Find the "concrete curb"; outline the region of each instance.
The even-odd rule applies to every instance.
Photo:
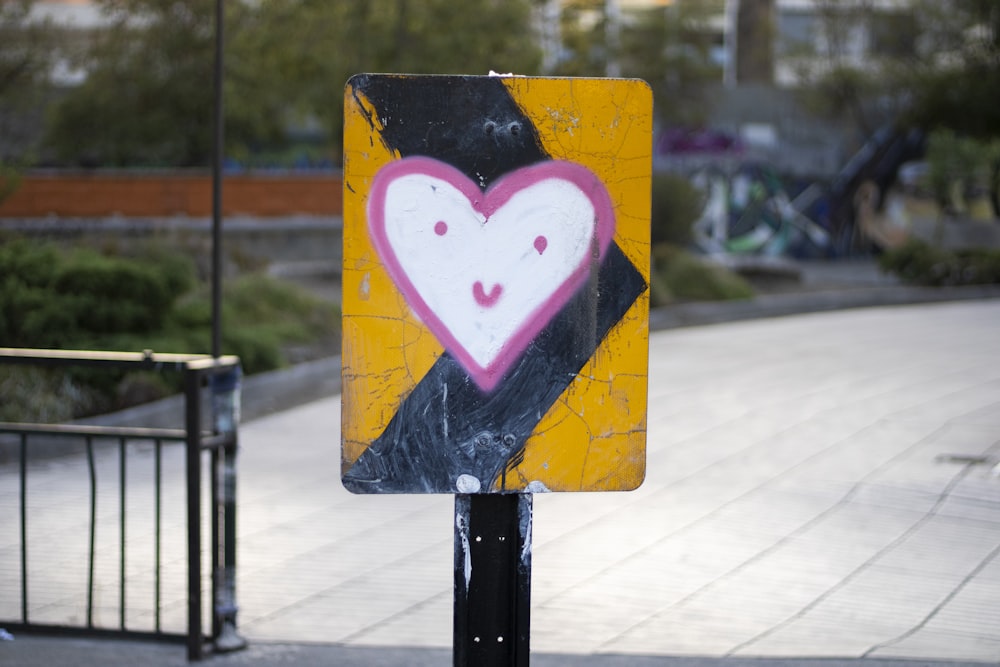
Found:
[[[708,325],[728,322],[857,308],[1000,298],[1000,285],[941,287],[941,288],[897,286],[837,289],[762,295],[743,301],[681,303],[654,309],[650,312],[650,330],[658,331],[681,327]],[[338,393],[341,389],[341,361],[339,355],[311,361],[245,378],[243,382],[242,403],[243,420],[247,421]],[[136,426],[175,426],[183,421],[183,400],[179,395],[88,420],[92,424]]]
[[[1000,285],[941,287],[879,286],[759,295],[752,299],[740,301],[684,303],[653,309],[650,314],[650,329],[655,331],[687,326],[695,326],[761,318],[859,308],[984,299],[1000,298]]]

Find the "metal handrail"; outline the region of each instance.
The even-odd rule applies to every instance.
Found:
[[[87,367],[181,373],[183,380],[184,428],[158,428],[77,424],[47,424],[0,421],[0,434],[19,435],[21,575],[21,623],[2,621],[10,629],[41,629],[68,634],[96,636],[125,635],[186,642],[189,661],[204,658],[206,636],[202,629],[201,546],[202,452],[210,453],[211,546],[213,619],[208,639],[215,640],[218,650],[232,650],[235,631],[235,457],[238,441],[235,422],[221,428],[217,421],[209,431],[203,427],[201,393],[209,377],[222,373],[239,372],[239,357],[141,352],[0,348],[0,363],[49,367]],[[36,624],[29,622],[27,530],[27,458],[29,437],[81,438],[90,476],[90,521],[86,627],[67,627]],[[152,441],[155,448],[155,593],[154,632],[137,632],[125,628],[125,585],[126,443],[130,440]],[[161,450],[164,442],[184,442],[187,509],[188,623],[185,636],[160,631],[160,539]],[[94,628],[93,607],[96,513],[96,483],[94,457],[94,441],[108,439],[118,442],[120,547],[119,562],[119,629]]]

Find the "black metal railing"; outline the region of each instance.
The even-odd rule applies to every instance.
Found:
[[[183,388],[183,425],[177,428],[0,422],[0,438],[6,437],[17,458],[16,475],[18,479],[18,553],[20,576],[20,618],[0,618],[0,627],[14,630],[95,636],[124,636],[186,642],[188,660],[200,660],[208,650],[233,650],[245,644],[236,632],[235,575],[236,531],[235,505],[237,432],[240,366],[237,357],[223,356],[52,350],[0,348],[0,365],[14,364],[66,368],[98,368],[114,371],[139,370],[180,374]],[[86,572],[84,618],[78,622],[34,620],[30,581],[34,559],[30,551],[29,451],[35,459],[56,442],[64,460],[73,457],[84,464],[73,468],[87,488]],[[164,493],[171,490],[170,481],[183,486],[184,509],[182,523],[186,541],[186,622],[181,629],[166,628],[162,618],[163,606]],[[151,563],[131,563],[127,537],[130,525],[129,453],[141,451],[145,461],[152,457],[152,531],[139,530],[153,542],[139,553],[152,554]],[[114,515],[118,540],[116,558],[117,617],[111,626],[95,620],[95,571],[103,564],[97,538],[99,522],[107,514]],[[152,574],[151,598],[137,613],[149,619],[144,630],[129,623],[129,566]],[[113,512],[99,512],[98,448],[104,462],[117,469],[116,507]],[[208,558],[211,575],[211,629],[204,629],[203,558]],[[165,454],[183,448],[183,466],[167,481],[164,474]],[[59,534],[60,549],[72,552],[72,530]],[[211,490],[206,499],[202,488],[205,475]],[[203,521],[206,505],[209,518],[207,532]],[[206,531],[209,545],[202,549]],[[50,587],[63,588],[65,581]]]

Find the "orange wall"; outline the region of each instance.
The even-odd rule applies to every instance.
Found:
[[[211,178],[209,174],[162,173],[153,174],[95,173],[24,174],[18,189],[0,204],[0,217],[99,217],[117,215],[128,217],[155,217],[181,215],[200,217],[211,216]],[[284,174],[280,175],[242,175],[226,176],[223,181],[223,213],[269,217],[288,215],[341,215],[342,181],[340,174]]]

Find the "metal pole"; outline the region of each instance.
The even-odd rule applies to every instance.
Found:
[[[216,434],[228,436],[226,443],[212,451],[212,533],[213,629],[214,647],[217,652],[235,651],[245,648],[247,643],[236,630],[238,608],[236,604],[236,460],[238,445],[238,424],[240,416],[240,380],[242,373],[238,365],[224,372],[212,374],[212,401]]]
[[[213,152],[212,161],[212,328],[211,354],[217,358],[221,355],[221,320],[222,246],[222,167],[224,147],[223,89],[224,19],[224,0],[215,0],[215,47],[214,80]]]
[[[612,78],[621,77],[620,51],[621,47],[621,14],[618,0],[605,0],[605,33],[606,55],[605,76]]]
[[[127,525],[126,506],[127,491],[126,438],[123,436],[118,439],[119,449],[119,520],[120,542],[119,565],[119,627],[123,632],[126,628],[126,600],[127,596],[126,585],[126,566],[127,538],[126,529]]]
[[[27,433],[20,433],[20,527],[21,549],[21,617],[24,624],[29,624],[28,567],[27,500]]]
[[[221,515],[222,527],[221,544],[218,543],[220,566],[216,581],[215,609],[218,627],[214,645],[217,652],[225,652],[246,649],[247,641],[237,633],[236,576],[236,456],[237,448],[236,435],[234,431],[232,442],[226,444],[222,451],[220,497],[221,507],[218,511]]]
[[[532,498],[530,494],[491,495],[457,495],[455,517],[454,641],[453,658],[455,667],[527,667],[529,663]]]
[[[218,448],[213,448],[210,453],[209,469],[210,473],[210,529],[211,579],[212,583],[211,596],[213,607],[211,636],[213,640],[219,637],[222,623],[221,616],[218,611],[218,603],[221,587],[222,560],[221,547],[221,514],[220,469],[220,453]]]
[[[201,576],[201,419],[200,390],[202,375],[196,371],[188,370],[184,372],[186,439],[187,526],[188,532],[188,611],[187,654],[189,662],[203,659]]]

